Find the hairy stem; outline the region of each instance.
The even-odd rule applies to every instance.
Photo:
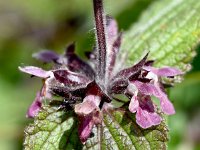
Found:
[[[105,26],[105,19],[103,7],[103,0],[93,0],[94,13],[95,19],[96,30],[97,44],[97,65],[98,71],[97,69],[99,79],[104,82],[105,81],[106,63],[106,43]]]

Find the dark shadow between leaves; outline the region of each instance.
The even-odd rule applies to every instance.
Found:
[[[200,43],[196,48],[197,56],[196,54],[196,58],[195,56],[192,63],[192,65],[193,66],[191,72],[200,71],[200,64],[199,66],[200,62]]]
[[[61,107],[63,102],[61,101],[57,101],[55,100],[50,103],[51,106],[56,108],[58,112],[59,111],[63,111],[62,115],[60,116],[59,116],[61,120],[61,123],[65,122],[69,118],[74,118],[74,122],[70,129],[64,131],[60,139],[59,144],[59,150],[72,150],[70,149],[82,150],[83,146],[83,145],[80,140],[78,134],[78,121],[76,117],[77,117],[73,110],[65,108],[66,107]]]
[[[74,123],[71,127],[71,128],[63,132],[63,133],[60,139],[59,146],[59,150],[70,150],[72,149],[81,150],[83,146],[79,138],[78,133],[78,122],[76,118],[75,119],[75,115],[74,112],[70,111],[67,111],[69,112],[65,112],[61,117],[60,115],[61,119],[61,122],[63,122],[67,120],[67,118],[73,117],[74,119]]]

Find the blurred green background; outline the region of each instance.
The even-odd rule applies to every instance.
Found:
[[[0,2],[0,150],[13,150],[22,149],[23,135],[23,129],[32,120],[24,118],[28,107],[34,99],[36,92],[41,86],[41,80],[34,78],[30,79],[29,76],[18,71],[18,65],[37,65],[42,66],[43,64],[38,62],[31,57],[32,53],[36,52],[42,49],[52,49],[60,53],[62,53],[66,46],[71,42],[76,41],[77,47],[77,53],[81,56],[83,52],[91,49],[94,42],[94,30],[91,0],[19,0],[1,1]],[[200,74],[200,54],[193,60],[193,68],[191,72],[186,75],[184,82],[178,85],[174,88],[170,90],[170,97],[176,108],[176,115],[169,117],[170,140],[169,145],[169,150],[196,150],[200,149]],[[154,0],[105,0],[105,7],[107,13],[116,18],[119,24],[120,30],[125,31],[129,28],[131,24],[137,21],[141,14]],[[196,50],[200,53],[200,47]]]

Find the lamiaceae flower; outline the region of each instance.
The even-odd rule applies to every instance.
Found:
[[[178,69],[167,67],[159,69],[152,67],[153,61],[147,61],[148,53],[137,63],[131,67],[117,70],[119,62],[116,62],[121,43],[122,34],[118,32],[117,22],[110,17],[106,17],[106,24],[103,23],[102,4],[99,2],[94,4],[97,33],[97,44],[95,50],[89,54],[89,60],[86,62],[79,58],[75,53],[75,48],[74,44],[69,45],[63,56],[51,51],[43,51],[32,55],[36,58],[46,63],[53,62],[54,66],[51,70],[47,71],[40,68],[31,66],[19,67],[19,69],[23,72],[42,78],[44,82],[42,89],[38,92],[35,100],[28,110],[27,115],[29,117],[34,117],[41,108],[43,99],[51,99],[51,96],[56,95],[62,97],[68,109],[73,109],[78,116],[79,120],[79,127],[78,131],[81,141],[85,142],[90,135],[94,125],[101,124],[103,115],[101,114],[107,110],[116,108],[111,103],[112,100],[119,100],[113,95],[120,94],[126,95],[130,100],[129,109],[132,113],[136,113],[136,121],[142,128],[146,128],[160,124],[162,119],[156,111],[157,107],[152,101],[150,96],[156,96],[160,101],[161,111],[169,115],[176,113],[173,106],[169,100],[164,90],[160,77],[171,77],[182,74]]]

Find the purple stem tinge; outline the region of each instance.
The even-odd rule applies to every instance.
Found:
[[[93,0],[94,13],[95,19],[96,30],[97,44],[97,65],[98,71],[97,69],[98,75],[98,76],[101,82],[105,82],[106,63],[106,43],[105,26],[105,19],[103,7],[103,0]]]

